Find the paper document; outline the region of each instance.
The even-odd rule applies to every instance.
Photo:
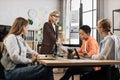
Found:
[[[69,52],[67,51],[68,47],[63,46],[61,43],[58,47],[58,51],[62,51]]]

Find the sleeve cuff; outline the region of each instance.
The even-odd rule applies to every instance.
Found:
[[[27,62],[32,63],[32,60],[30,59],[27,60],[29,61]]]

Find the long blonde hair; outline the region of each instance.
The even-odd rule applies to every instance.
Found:
[[[52,20],[52,16],[56,16],[54,15],[59,14],[61,13],[58,11],[54,11],[50,13],[49,16],[48,21],[51,22]]]

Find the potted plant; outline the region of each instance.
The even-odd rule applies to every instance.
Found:
[[[73,50],[74,49],[71,48],[67,49],[68,53],[68,54],[67,58],[68,56],[68,59],[74,59],[74,55],[72,54]]]
[[[28,21],[31,26],[33,24],[33,20],[28,18]]]

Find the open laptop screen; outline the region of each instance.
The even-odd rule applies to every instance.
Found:
[[[77,59],[87,60],[91,60],[91,58],[87,57],[80,57],[76,49],[77,48],[74,48],[76,56],[77,56]]]
[[[80,57],[76,49],[77,48],[74,48],[76,56],[77,56],[77,59],[80,59]]]

